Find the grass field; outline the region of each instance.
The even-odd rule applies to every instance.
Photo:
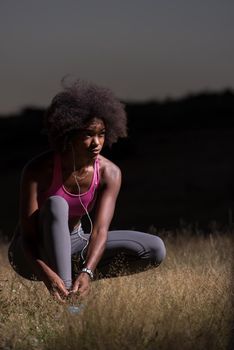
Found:
[[[232,273],[233,233],[217,232],[206,236],[200,235],[191,235],[187,229],[175,235],[161,232],[160,236],[164,239],[167,249],[167,256],[164,262],[159,267],[138,274],[93,282],[90,296],[82,302],[85,306],[81,314],[69,314],[66,305],[61,305],[52,300],[43,284],[39,282],[30,282],[17,276],[9,266],[6,257],[6,245],[2,244],[0,251],[0,349],[80,349],[85,350],[136,349],[142,350],[171,349],[215,349],[232,349],[231,340],[233,340],[233,296]]]

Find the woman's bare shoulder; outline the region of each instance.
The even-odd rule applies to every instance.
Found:
[[[111,161],[108,159],[100,155],[99,156],[99,160],[101,177],[104,181],[110,179],[111,179],[115,181],[121,179],[121,171],[119,167]]]

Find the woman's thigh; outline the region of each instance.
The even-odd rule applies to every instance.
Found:
[[[105,250],[101,260],[97,267],[101,270],[106,271],[109,265],[122,263],[125,266],[131,267],[132,272],[143,269],[147,266],[152,265],[156,266],[160,264],[164,259],[166,254],[166,250],[163,242],[161,238],[157,236],[142,232],[130,230],[117,230],[115,231],[109,231]]]
[[[164,243],[161,238],[155,235],[150,234],[138,231],[128,230],[117,230],[115,231],[109,231],[108,236],[106,248],[106,254],[108,255],[110,251],[120,250],[126,252],[131,255],[141,257],[150,258],[154,252],[160,251],[165,249]]]

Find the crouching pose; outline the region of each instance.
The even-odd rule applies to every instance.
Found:
[[[113,268],[115,262],[120,255],[128,273],[141,272],[150,266],[158,266],[165,257],[165,247],[163,242],[159,237],[141,232],[125,230],[108,231],[114,213],[116,201],[121,185],[121,172],[117,166],[101,155],[103,146],[113,144],[120,137],[126,137],[126,116],[123,105],[115,98],[110,90],[91,84],[77,81],[54,97],[46,112],[45,118],[51,149],[31,160],[25,167],[22,173],[20,195],[20,217],[19,224],[9,248],[9,260],[16,272],[27,279],[43,281],[50,293],[60,300],[72,293],[88,294],[90,282],[96,275],[105,277],[117,275],[119,271]],[[83,231],[81,220],[85,214],[89,219],[91,228],[89,234]],[[89,217],[89,211],[94,210],[93,220]]]

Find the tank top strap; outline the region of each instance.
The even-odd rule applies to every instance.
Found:
[[[100,171],[99,166],[100,168],[99,164],[99,160],[100,159],[96,158],[95,163],[95,169],[94,167],[95,173],[95,187],[97,187],[99,183],[100,179]]]

